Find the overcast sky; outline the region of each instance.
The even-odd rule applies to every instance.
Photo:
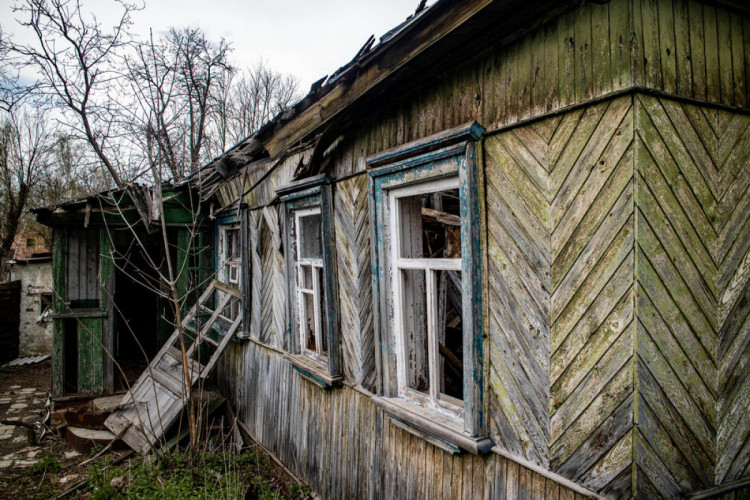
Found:
[[[312,83],[325,75],[330,74],[353,57],[371,34],[379,37],[414,12],[419,0],[146,0],[145,9],[133,15],[134,31],[145,37],[151,28],[156,35],[165,31],[170,27],[197,26],[202,28],[210,39],[217,40],[222,37],[231,43],[234,49],[231,60],[239,67],[251,66],[262,58],[271,69],[297,76],[300,81],[300,90],[304,95]],[[0,25],[5,31],[18,38],[21,29],[13,19],[12,0],[0,0]],[[105,23],[107,9],[115,10],[113,0],[81,0],[85,8],[95,10],[101,21]]]

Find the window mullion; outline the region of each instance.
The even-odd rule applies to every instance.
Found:
[[[314,326],[315,348],[317,355],[321,355],[322,344],[320,336],[321,329],[320,306],[319,298],[320,292],[320,285],[318,277],[318,273],[315,266],[312,266],[311,272],[313,281],[313,294]]]
[[[430,397],[431,403],[436,405],[439,397],[438,376],[438,360],[439,350],[437,332],[437,309],[435,283],[435,271],[425,269],[426,281],[427,319],[428,355],[428,359],[430,386]]]
[[[305,311],[303,285],[303,272],[302,266],[299,262],[297,265],[297,278],[298,282],[297,291],[297,307],[298,337],[300,344],[300,353],[306,348],[306,341],[304,327],[304,317]]]

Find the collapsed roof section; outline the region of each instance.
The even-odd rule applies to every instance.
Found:
[[[295,178],[319,173],[322,157],[360,113],[365,112],[386,94],[403,95],[440,76],[441,69],[462,64],[469,58],[515,39],[547,20],[581,2],[573,0],[559,1],[541,0],[531,5],[523,0],[440,0],[428,8],[421,2],[415,14],[381,37],[378,44],[372,36],[351,61],[332,74],[314,83],[307,96],[288,109],[283,111],[253,134],[196,172],[187,182],[199,191],[201,201],[208,200],[222,184],[243,172],[265,168],[293,150],[305,146],[314,148],[314,152],[307,162],[298,166]]]
[[[43,207],[32,210],[39,222],[51,227],[68,226],[87,227],[92,226],[134,224],[142,221],[147,231],[159,226],[163,215],[165,223],[193,223],[206,217],[201,212],[199,205],[186,185],[176,186],[163,186],[161,191],[139,184],[132,184],[124,189],[105,191],[83,198],[48,207]]]

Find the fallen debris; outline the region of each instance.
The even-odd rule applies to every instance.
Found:
[[[50,358],[50,355],[40,355],[42,356],[28,357],[20,357],[13,360],[6,364],[6,366],[18,366],[32,364],[36,364],[46,360]]]
[[[241,295],[240,290],[214,280],[182,321],[182,328],[175,331],[123,399],[118,410],[113,411],[103,424],[114,434],[122,434],[122,440],[135,450],[144,453],[154,448],[180,414],[188,399],[189,389],[200,380],[204,380],[210,373],[227,344],[241,324],[242,314],[238,312]],[[185,337],[185,353],[180,347],[181,336]],[[204,365],[198,359],[202,354],[207,359]],[[183,356],[188,360],[189,367],[183,365]]]

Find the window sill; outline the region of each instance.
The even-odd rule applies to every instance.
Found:
[[[318,363],[303,355],[298,354],[294,355],[289,354],[285,354],[283,358],[290,362],[295,370],[299,372],[301,376],[310,382],[324,389],[328,390],[342,385],[343,379],[342,375],[337,375],[333,376],[328,373],[327,367]]]
[[[388,398],[375,396],[370,399],[377,406],[383,409],[390,419],[392,424],[452,454],[456,454],[466,451],[478,455],[490,453],[493,443],[488,436],[473,437],[466,433],[460,423],[448,417],[420,407],[401,398]]]

